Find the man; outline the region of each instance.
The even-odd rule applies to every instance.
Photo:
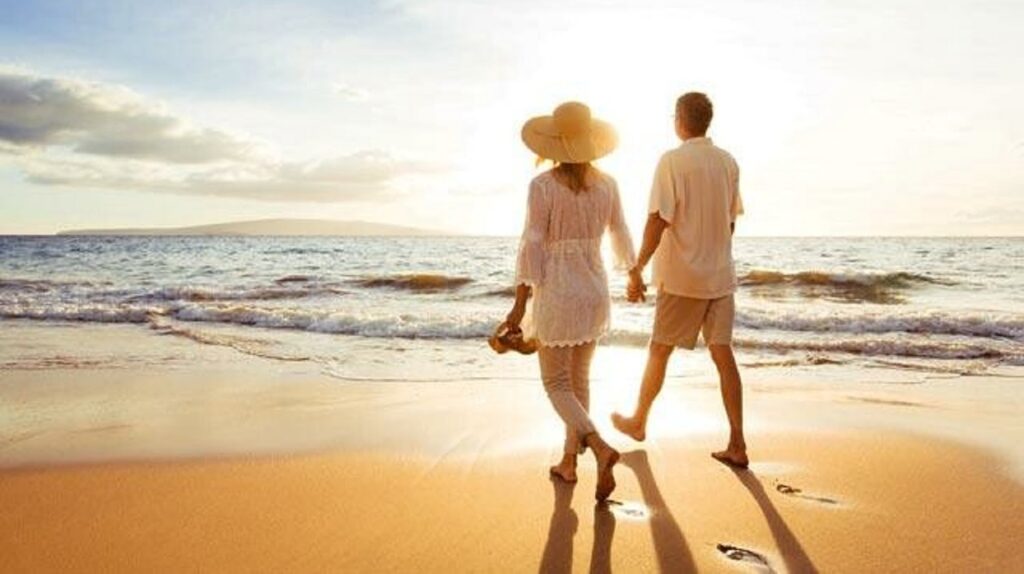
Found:
[[[744,212],[738,186],[738,166],[730,154],[713,144],[706,134],[713,115],[712,103],[704,93],[690,92],[680,97],[676,102],[675,129],[683,144],[662,156],[657,168],[651,193],[649,213],[637,265],[631,269],[627,294],[630,301],[643,301],[646,288],[642,276],[646,264],[654,256],[653,284],[657,289],[656,312],[648,359],[635,412],[630,418],[616,413],[611,416],[616,429],[639,441],[644,440],[650,407],[663,385],[668,360],[675,346],[693,350],[700,330],[719,373],[721,392],[730,427],[729,443],[725,450],[712,453],[713,457],[726,464],[745,468],[749,463],[743,434],[741,381],[731,346],[735,310],[733,294],[737,285],[732,254],[732,236],[737,216]]]

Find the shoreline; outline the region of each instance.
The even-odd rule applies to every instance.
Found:
[[[211,344],[131,325],[54,325],[38,322],[8,322],[0,337],[0,420],[8,421],[0,437],[0,468],[52,463],[320,452],[335,449],[383,450],[400,454],[474,451],[474,447],[454,445],[467,429],[480,432],[464,440],[470,445],[480,442],[501,453],[558,445],[561,430],[542,391],[535,357],[492,355],[484,344],[434,345],[426,351],[410,346],[390,352],[378,342],[356,338],[345,341],[352,359],[344,364],[286,360],[257,356],[230,345]],[[742,368],[750,433],[860,431],[901,432],[952,441],[995,454],[1006,461],[1007,472],[1024,485],[1024,422],[1016,415],[1024,409],[1024,396],[1014,388],[1024,381],[1024,369],[1008,369],[993,375],[969,376],[844,365],[791,366],[786,362],[777,367]],[[705,353],[690,352],[673,359],[650,429],[654,436],[674,438],[727,432],[713,368]],[[609,413],[632,408],[645,358],[643,350],[602,347],[593,366],[594,419],[602,430],[610,432]],[[424,421],[421,432],[410,438],[402,433],[401,417]],[[449,374],[441,361],[465,364]],[[468,367],[480,376],[461,376]]]

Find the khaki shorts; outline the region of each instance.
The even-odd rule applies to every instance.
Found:
[[[715,299],[699,299],[675,295],[660,291],[657,296],[652,342],[689,349],[695,348],[699,331],[703,333],[705,345],[731,345],[735,311],[734,296],[730,295]]]

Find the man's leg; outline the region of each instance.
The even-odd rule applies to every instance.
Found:
[[[731,346],[726,344],[712,344],[708,347],[719,374],[721,395],[728,419],[730,428],[730,438],[726,450],[717,452],[712,455],[717,459],[728,464],[745,467],[749,464],[743,430],[742,385],[739,372]]]
[[[632,417],[625,417],[617,413],[612,414],[613,425],[620,431],[638,441],[643,441],[646,436],[646,426],[649,413],[655,399],[662,388],[665,378],[668,361],[673,350],[672,346],[652,341],[649,348],[649,354],[643,378],[637,405]]]

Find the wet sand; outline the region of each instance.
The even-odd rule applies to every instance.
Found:
[[[816,371],[838,379],[808,383],[782,370],[749,372],[747,406],[753,462],[750,471],[733,471],[707,456],[724,438],[724,418],[713,383],[672,382],[655,410],[650,441],[639,444],[611,433],[606,414],[634,393],[634,385],[600,380],[595,386],[595,418],[624,455],[611,504],[594,506],[593,461],[584,460],[577,486],[553,483],[545,469],[557,456],[560,429],[538,385],[493,381],[462,384],[339,383],[308,365],[255,359],[221,347],[196,349],[189,342],[117,328],[93,332],[93,345],[134,362],[119,365],[85,360],[70,347],[63,361],[6,361],[0,376],[0,572],[183,571],[624,571],[931,572],[1024,571],[1024,485],[1019,472],[1018,380],[941,381],[925,384],[861,385],[858,372]],[[20,341],[52,359],[68,345],[51,331],[43,343],[22,332]]]
[[[301,457],[107,464],[58,468],[10,470],[0,474],[0,570],[7,572],[78,571],[550,571],[741,571],[762,559],[777,572],[850,571],[1009,572],[1024,569],[1018,534],[1024,530],[1024,493],[1017,484],[999,475],[993,460],[953,445],[903,437],[776,435],[758,438],[760,462],[747,471],[734,471],[710,461],[705,452],[715,444],[708,438],[628,450],[617,473],[620,485],[609,505],[593,504],[592,463],[585,464],[576,487],[550,481],[544,475],[545,453],[458,463],[427,458],[344,453]],[[783,485],[801,489],[800,495],[787,494]]]

